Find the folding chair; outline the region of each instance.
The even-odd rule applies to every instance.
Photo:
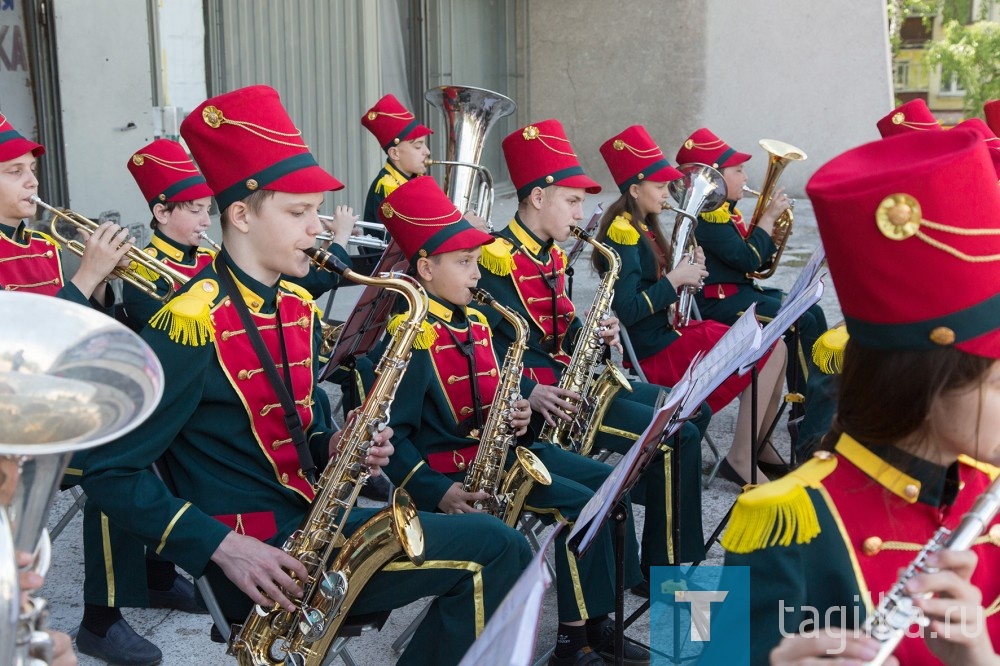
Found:
[[[627,332],[624,326],[619,322],[619,335],[625,354],[626,359],[631,366],[630,371],[637,376],[640,381],[644,383],[649,383],[647,378],[639,363]],[[703,482],[703,487],[707,488],[715,478],[722,461],[721,455],[710,434],[706,431],[704,438],[714,458],[714,463],[707,477]]]

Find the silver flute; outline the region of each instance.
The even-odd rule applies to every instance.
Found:
[[[929,555],[940,550],[963,551],[969,549],[983,532],[1000,509],[1000,476],[977,498],[969,511],[963,515],[957,527],[952,531],[942,526],[935,533],[910,564],[901,574],[897,581],[881,601],[874,613],[867,618],[865,631],[880,642],[880,649],[876,657],[867,663],[871,666],[880,666],[886,661],[914,625],[926,626],[929,622],[913,602],[914,598],[903,590],[907,582],[919,573],[934,573],[938,569],[927,566],[926,561]]]

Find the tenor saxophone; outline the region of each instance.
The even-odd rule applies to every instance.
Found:
[[[541,440],[559,445],[564,449],[576,451],[583,455],[589,455],[601,421],[615,395],[620,389],[633,390],[620,369],[609,360],[604,361],[605,349],[600,322],[610,315],[615,283],[621,270],[621,260],[615,250],[595,240],[580,227],[573,227],[572,234],[589,244],[604,257],[609,266],[599,285],[591,308],[581,331],[569,365],[560,378],[559,388],[575,392],[581,398],[568,400],[578,411],[568,420],[556,418],[556,426],[544,425],[540,436]],[[595,368],[603,363],[603,368],[595,380]]]
[[[902,572],[894,585],[882,599],[877,609],[866,620],[865,631],[879,642],[880,646],[876,657],[867,663],[871,666],[881,666],[895,650],[914,625],[926,625],[927,621],[920,609],[913,604],[913,598],[905,592],[905,584],[918,573],[931,571],[926,562],[928,555],[943,549],[958,551],[968,550],[983,532],[1000,509],[1000,476],[977,498],[969,511],[964,514],[954,532],[940,526],[907,568]]]
[[[310,577],[301,583],[305,591],[294,612],[287,612],[277,604],[254,607],[233,640],[229,650],[243,666],[320,666],[350,607],[370,578],[389,562],[404,556],[417,565],[423,564],[424,538],[417,511],[408,493],[396,488],[389,507],[379,512],[345,540],[345,524],[363,484],[370,476],[365,462],[375,433],[384,429],[389,420],[390,407],[410,357],[412,345],[427,314],[426,292],[408,276],[385,274],[373,278],[354,273],[328,252],[311,249],[307,252],[317,265],[361,284],[380,286],[399,293],[408,301],[408,314],[376,367],[376,381],[359,412],[345,426],[337,459],[326,466],[315,487],[316,495],[300,527],[286,539],[283,549],[304,564]]]
[[[519,385],[523,368],[522,358],[527,346],[528,326],[524,318],[512,310],[500,304],[484,289],[472,289],[476,301],[496,309],[514,328],[516,336],[505,356],[494,401],[481,434],[479,450],[468,470],[463,486],[466,492],[488,492],[488,499],[476,501],[473,506],[490,514],[514,528],[526,498],[535,483],[551,485],[551,477],[544,464],[534,453],[521,446],[515,448],[516,461],[505,474],[504,467],[508,452],[516,437],[511,421],[515,402],[521,400]]]

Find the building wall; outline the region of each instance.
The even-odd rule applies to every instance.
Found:
[[[587,172],[608,186],[613,183],[596,149],[607,138],[630,124],[644,123],[671,160],[681,142],[692,130],[706,125],[732,145],[755,155],[749,164],[751,181],[759,184],[767,161],[756,141],[765,137],[795,144],[809,155],[808,161],[788,167],[780,183],[799,196],[809,176],[828,159],[853,146],[878,138],[874,122],[893,107],[885,6],[882,0],[816,3],[793,0],[752,0],[713,2],[690,0],[638,0],[628,3],[611,3],[600,0],[519,0],[520,24],[525,26],[520,61],[526,68],[527,80],[518,110],[523,122],[557,116],[564,123]]]

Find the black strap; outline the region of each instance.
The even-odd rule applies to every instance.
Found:
[[[279,308],[277,312],[277,327],[285,377],[284,383],[276,370],[274,361],[267,348],[233,279],[224,253],[220,252],[217,256],[219,278],[224,290],[230,297],[259,361],[281,404],[285,423],[297,453],[301,467],[310,483],[315,484],[316,480],[315,473],[316,467],[309,449],[304,430],[293,399],[290,373],[284,341]]]
[[[459,436],[466,436],[474,429],[481,430],[484,424],[482,398],[479,390],[478,379],[476,372],[475,349],[475,340],[472,334],[471,326],[467,329],[468,339],[464,341],[459,341],[455,333],[448,327],[444,326],[461,354],[466,358],[469,370],[469,382],[474,411],[473,415],[458,424],[458,432]]]

